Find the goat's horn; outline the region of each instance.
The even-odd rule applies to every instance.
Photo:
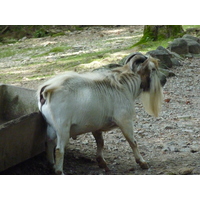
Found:
[[[128,63],[131,59],[137,55],[139,55],[143,56],[143,54],[139,52],[134,52],[136,53],[133,53],[126,57],[125,62],[124,60],[124,65]]]
[[[143,63],[147,58],[147,57],[140,53],[136,54],[133,56],[132,57],[129,61],[129,66],[131,67],[132,71],[136,71],[139,64]]]

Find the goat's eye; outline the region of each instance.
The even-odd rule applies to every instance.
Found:
[[[152,71],[156,71],[156,68],[152,68]]]

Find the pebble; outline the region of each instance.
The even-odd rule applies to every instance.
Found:
[[[189,175],[193,173],[191,172],[195,169],[194,168],[184,167],[180,169],[179,170],[179,174],[182,175]]]
[[[200,174],[200,167],[198,167],[193,170],[193,174]]]
[[[88,140],[84,140],[83,142],[82,140],[82,144],[86,145],[87,143],[88,145]]]
[[[181,116],[177,116],[177,118],[182,119],[191,119],[191,115],[185,115]]]
[[[156,147],[156,148],[161,149],[163,149],[164,145],[163,147],[163,144],[158,144]]]
[[[175,129],[175,127],[171,126],[167,126],[163,129]]]
[[[185,129],[184,129],[181,131],[189,133],[193,133],[193,130]]]
[[[192,145],[190,146],[190,150],[193,154],[194,153],[198,152],[200,147],[198,146],[200,145]]]
[[[190,148],[182,148],[181,147],[180,152],[190,152],[191,151]]]

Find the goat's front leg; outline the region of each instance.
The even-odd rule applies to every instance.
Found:
[[[103,156],[103,151],[104,143],[103,136],[101,131],[95,131],[97,132],[92,132],[93,135],[96,141],[97,147],[97,155],[96,159],[100,168],[104,168],[106,170],[104,171],[109,171],[109,168],[108,168],[105,160]]]
[[[133,125],[132,121],[126,120],[128,121],[123,121],[123,124],[119,125],[119,126],[122,131],[122,132],[126,139],[129,143],[133,151],[135,158],[136,162],[139,164],[142,169],[147,169],[149,168],[147,163],[143,158],[141,154],[139,152],[137,145],[137,143],[134,137],[133,136]]]

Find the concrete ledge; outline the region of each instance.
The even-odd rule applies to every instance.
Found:
[[[45,150],[46,128],[46,124],[40,112],[38,112],[36,95],[35,94],[36,91],[9,85],[4,85],[0,84],[0,171],[6,170],[6,169],[22,162],[30,158],[39,154]]]
[[[45,133],[46,129],[45,126],[46,126],[44,121],[40,113],[32,113],[32,114],[20,117],[20,118],[10,121],[1,125],[0,126],[0,171],[2,171],[8,168],[26,160],[44,151],[45,149],[45,139],[46,135]]]

